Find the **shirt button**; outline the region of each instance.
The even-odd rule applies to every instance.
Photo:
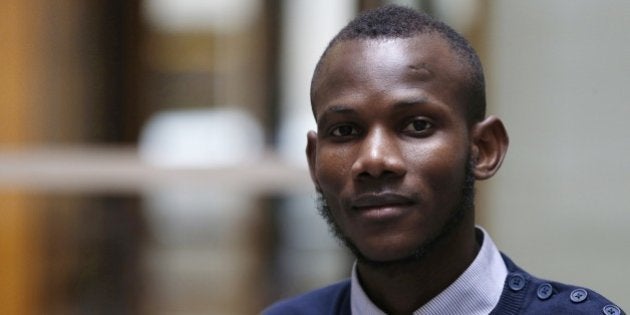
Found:
[[[614,305],[610,304],[611,305],[607,305],[602,309],[603,313],[603,314],[610,315],[620,315],[621,313],[621,312],[620,308]]]
[[[539,286],[537,290],[537,295],[539,299],[544,300],[548,299],[553,293],[553,289],[550,283],[544,283]]]
[[[584,289],[579,288],[574,290],[570,293],[570,300],[575,303],[579,303],[584,301],[587,298],[588,294],[586,290]]]
[[[513,274],[508,280],[508,287],[514,291],[518,291],[522,290],[525,286],[526,282],[524,276],[523,276],[519,274]]]

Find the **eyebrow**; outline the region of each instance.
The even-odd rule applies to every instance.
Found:
[[[419,96],[421,97],[411,98],[406,100],[402,100],[397,102],[392,106],[394,110],[398,111],[407,109],[411,107],[415,107],[415,106],[428,104],[429,102],[428,98],[424,96]]]
[[[356,114],[356,110],[353,109],[345,105],[334,105],[327,108],[317,117],[316,122],[319,126],[320,123],[325,123],[327,119],[327,116],[331,114]]]
[[[345,113],[346,112],[354,112],[354,110],[344,105],[334,105],[329,107],[323,112]]]
[[[326,123],[327,117],[331,114],[352,115],[356,115],[356,110],[350,107],[343,105],[334,105],[325,109],[317,118],[316,122],[318,125]],[[428,98],[424,96],[419,97],[411,98],[403,100],[397,102],[392,105],[392,110],[397,111],[409,110],[407,109],[421,105],[428,104],[429,102]]]

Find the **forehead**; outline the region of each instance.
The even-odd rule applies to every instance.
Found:
[[[467,69],[461,58],[454,53],[448,43],[442,37],[432,34],[422,34],[407,38],[379,39],[357,39],[341,41],[330,48],[323,61],[319,72],[314,79],[312,99],[315,112],[333,98],[338,97],[343,94],[352,94],[358,91],[370,91],[374,93],[385,93],[394,90],[419,88],[424,90],[437,92],[447,103],[458,103],[460,92],[465,86]]]

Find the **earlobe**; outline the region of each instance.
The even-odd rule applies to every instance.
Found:
[[[490,116],[473,127],[471,155],[475,163],[474,172],[476,179],[481,180],[490,178],[497,172],[501,165],[506,154],[509,143],[509,139],[505,128],[500,119],[494,116]]]
[[[315,172],[316,166],[316,162],[317,140],[317,133],[311,130],[307,134],[307,138],[306,155],[309,168],[309,173],[317,191],[320,190],[318,181],[317,181]]]

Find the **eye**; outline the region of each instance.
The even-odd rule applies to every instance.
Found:
[[[407,124],[403,130],[403,132],[404,132],[415,135],[420,135],[424,134],[428,132],[433,128],[433,124],[428,120],[423,118],[416,118]]]
[[[342,137],[353,136],[358,134],[358,130],[354,127],[350,125],[340,125],[332,130],[330,134],[335,137]]]

